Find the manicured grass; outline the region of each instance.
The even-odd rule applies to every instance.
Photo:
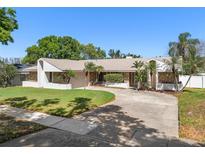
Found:
[[[205,89],[186,89],[185,91],[180,94],[177,95],[179,100],[179,109],[180,127],[180,136],[183,137],[197,140],[201,142],[205,142]]]
[[[67,90],[61,90],[45,89],[37,88],[15,87],[11,87],[9,88],[0,88],[0,103],[3,104],[8,104],[12,106],[26,109],[34,111],[38,111],[48,113],[54,115],[67,117],[71,117],[74,115],[79,114],[86,111],[97,107],[109,102],[113,100],[115,96],[112,93],[103,91],[85,90],[81,89]]]
[[[8,116],[7,116],[4,114],[0,114],[0,143],[2,143],[6,141],[10,140],[14,138],[29,134],[42,129],[47,128],[41,125],[26,121],[20,120],[16,120],[15,118]]]

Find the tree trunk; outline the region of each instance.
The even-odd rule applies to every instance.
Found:
[[[176,74],[175,76],[175,85],[176,91],[179,91],[178,86],[178,81],[176,77]]]
[[[151,80],[151,90],[153,87],[153,74],[152,73],[150,74]]]
[[[88,86],[90,86],[90,72],[88,72]]]
[[[141,86],[140,84],[141,84],[138,80],[137,89],[139,90]]]
[[[96,84],[98,81],[99,77],[99,73],[96,73]]]
[[[193,75],[190,75],[186,83],[182,89],[180,90],[183,91],[185,89],[192,76]]]
[[[70,79],[72,78],[68,78],[67,81],[68,85],[70,83]]]

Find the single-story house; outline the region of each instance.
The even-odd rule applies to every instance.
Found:
[[[25,69],[29,68],[29,71],[33,65],[27,64],[12,64],[16,67],[17,71],[17,72],[15,76],[11,81],[11,85],[14,86],[18,86],[22,85],[22,82],[28,79],[26,79],[26,78],[29,73],[30,72],[24,71],[22,70],[27,70]]]
[[[114,87],[127,88],[136,86],[135,77],[135,73],[136,69],[132,67],[135,61],[141,61],[148,64],[151,60],[156,62],[156,73],[152,75],[152,80],[148,72],[148,83],[152,82],[151,85],[157,90],[175,90],[174,79],[170,67],[167,63],[170,59],[170,57],[157,57],[155,58],[136,58],[114,59],[109,59],[87,60],[76,60],[60,59],[40,58],[35,66],[30,67],[21,71],[27,74],[26,79],[22,85],[26,87],[39,87],[46,88],[63,89],[67,89],[85,87],[92,81],[96,81],[96,77],[100,83],[104,84],[104,79],[104,75],[108,73],[122,73],[124,78],[124,83],[109,84],[105,84],[107,86]],[[97,65],[103,66],[104,70],[98,75],[96,75],[96,72],[90,72],[89,79],[84,70],[84,65],[88,62],[92,62]],[[69,84],[64,80],[60,77],[66,70],[71,70],[75,71],[76,75],[71,79]]]

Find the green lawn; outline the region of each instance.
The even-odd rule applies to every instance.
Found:
[[[179,109],[180,127],[180,136],[183,137],[197,140],[201,142],[205,142],[205,89],[186,89],[183,93],[179,94],[178,93],[179,105]]]
[[[43,112],[54,115],[67,117],[71,117],[74,115],[84,112],[102,105],[111,101],[115,98],[115,95],[109,92],[102,91],[86,90],[74,89],[76,90],[61,90],[45,89],[37,88],[15,87],[11,87],[9,88],[0,88],[0,103],[3,104],[8,104],[14,107],[17,107],[26,109],[34,111],[38,111]]]

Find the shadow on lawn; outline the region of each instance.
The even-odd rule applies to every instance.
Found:
[[[35,108],[37,108],[45,106],[59,103],[60,100],[56,98],[52,99],[44,99],[42,102],[38,103],[36,102],[39,100],[35,99],[28,99],[28,98],[24,96],[25,97],[17,97],[9,98],[4,100],[4,103],[11,105],[13,107],[24,108],[24,109],[28,108],[32,106]]]
[[[15,97],[13,98],[9,98],[4,100],[6,104],[8,104],[12,106],[13,107],[23,108],[27,108],[37,102],[37,100],[36,99],[32,99],[28,100],[27,97]]]
[[[51,99],[45,99],[40,103],[35,106],[37,107],[41,107],[50,105],[57,104],[61,101],[59,100],[61,99],[55,98]]]
[[[48,113],[53,115],[60,116],[71,117],[74,115],[79,114],[83,112],[87,111],[97,106],[95,105],[93,105],[90,98],[82,97],[76,97],[75,99],[71,101],[71,103],[66,106],[68,107],[58,107],[52,108],[52,106],[50,110],[48,110]],[[13,98],[9,98],[4,100],[4,103],[11,105],[12,107],[16,107],[26,109],[28,108],[34,110],[40,110],[47,106],[58,104],[60,101],[61,100],[57,98],[49,99],[44,99],[43,101],[39,101],[36,99],[29,99],[26,97],[15,97]]]
[[[34,134],[23,137],[0,145],[1,146],[10,147],[27,146],[42,147],[40,146],[53,147],[87,147],[94,146],[98,147],[102,146],[106,147],[113,146],[148,146],[148,147],[152,146],[156,147],[171,146],[182,146],[180,147],[189,146],[194,146],[194,145],[175,139],[167,138],[156,129],[145,126],[143,121],[137,118],[127,115],[124,111],[123,113],[120,106],[114,105],[106,105],[108,106],[101,107],[95,110],[86,113],[80,114],[85,118],[90,121],[94,119],[97,124],[98,122],[98,127],[91,130],[88,134],[84,135],[80,135],[66,131],[59,130],[57,129],[53,129],[49,128]],[[86,98],[86,102],[90,102]]]
[[[71,106],[72,108],[68,115],[68,117],[72,117],[73,116],[84,112],[89,110],[93,107],[95,107],[91,104],[91,100],[90,98],[80,97],[76,97],[75,99],[70,102],[74,102],[68,106],[70,107]]]
[[[71,101],[71,103],[66,106],[68,107],[60,107],[52,109],[49,110],[48,113],[53,115],[60,116],[71,117],[78,114],[82,113],[89,110],[94,107],[96,107],[91,103],[91,99],[90,98],[80,97],[76,97],[75,99]]]
[[[59,107],[57,108],[56,108],[48,110],[48,113],[52,115],[59,116],[67,116],[68,112],[66,109],[67,108]]]

